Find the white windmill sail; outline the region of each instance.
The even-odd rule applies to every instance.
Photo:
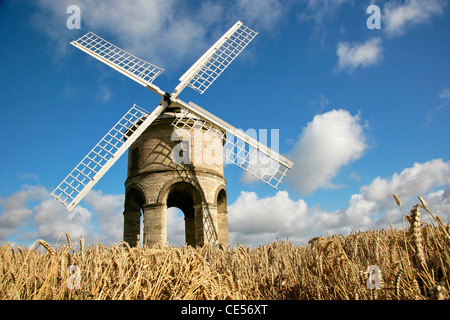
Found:
[[[255,176],[276,188],[291,167],[292,162],[229,124],[193,103],[188,104],[177,98],[186,85],[203,94],[209,87],[253,39],[258,34],[238,21],[180,78],[180,82],[171,95],[163,91],[152,83],[164,70],[133,55],[119,48],[91,32],[70,43],[74,46],[163,97],[162,103],[150,114],[135,105],[122,118],[100,141],[51,194],[59,200],[71,211],[119,158],[165,109],[170,104],[181,108],[185,115],[176,119],[172,125],[181,128],[191,130],[201,130],[202,134],[206,131],[217,136],[225,141],[225,155],[227,160],[234,163]],[[217,234],[205,199],[204,212],[205,235],[210,243],[217,243]]]
[[[155,91],[154,89],[160,89],[151,83],[164,71],[164,70],[131,54],[124,50],[105,40],[92,32],[89,32],[76,40],[70,43],[74,46],[95,58],[130,78],[138,83]]]
[[[292,168],[293,162],[241,131],[192,102],[186,103],[178,99],[174,99],[173,102],[183,109],[183,115],[175,119],[172,125],[180,129],[190,132],[196,131],[200,134],[214,134],[225,142],[225,159],[237,165],[254,176],[276,189],[281,182],[288,170]]]
[[[150,114],[145,110],[135,105],[127,112],[99,142],[55,189],[51,195],[63,203],[70,212],[75,207],[87,193],[102,177],[109,169],[142,133],[164,110],[167,105],[166,101],[165,103],[161,104]]]
[[[173,97],[177,97],[186,86],[188,86],[202,94],[206,91],[209,87],[229,65],[253,39],[258,33],[245,26],[242,22],[238,21],[207,51],[186,71],[184,75],[180,77],[180,84],[174,89]]]

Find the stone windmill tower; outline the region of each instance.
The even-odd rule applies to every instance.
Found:
[[[178,129],[172,125],[175,120],[184,115],[169,110],[157,118],[135,142],[131,145],[128,160],[128,178],[125,184],[126,192],[124,218],[124,240],[133,245],[139,233],[141,210],[144,217],[144,243],[150,245],[167,242],[167,207],[177,207],[183,211],[185,224],[186,244],[194,246],[202,246],[207,238],[217,238],[219,244],[228,245],[228,228],[226,190],[226,181],[223,175],[223,141],[217,137],[203,141],[209,135],[203,134],[189,134],[186,130]],[[202,147],[207,143],[208,147]]]
[[[75,41],[71,44],[161,96],[161,103],[151,112],[134,105],[83,159],[51,194],[71,211],[126,150],[128,150],[128,176],[125,183],[124,238],[130,245],[136,245],[140,229],[140,216],[144,215],[144,245],[150,245],[167,242],[167,208],[174,206],[182,210],[185,217],[186,245],[201,246],[207,243],[228,245],[227,189],[223,171],[224,161],[235,164],[275,188],[294,164],[290,161],[226,122],[191,102],[187,103],[177,97],[187,85],[202,94],[253,39],[258,34],[238,21],[180,78],[180,82],[171,95],[152,83],[164,70],[132,55],[90,32]]]

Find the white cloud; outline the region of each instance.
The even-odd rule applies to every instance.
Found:
[[[40,204],[33,208],[34,225],[37,230],[36,235],[38,238],[43,239],[51,243],[55,243],[64,232],[68,232],[71,237],[75,239],[80,237],[82,235],[85,237],[90,238],[90,233],[92,226],[90,226],[92,214],[85,207],[78,206],[71,212],[66,211],[64,207],[53,199],[48,199],[41,202]]]
[[[260,199],[255,192],[246,192],[242,191],[240,195],[234,203],[228,206],[228,213],[230,237],[230,245],[237,241],[248,244],[265,243],[275,241],[277,236],[286,239],[289,235],[297,239],[299,231],[302,235],[307,230],[312,222],[307,215],[308,212],[306,203],[302,200],[295,201],[290,198],[288,192],[284,191],[280,191],[274,196]]]
[[[361,187],[360,191],[361,197],[360,201],[357,201],[353,204],[358,206],[361,201],[377,204],[374,208],[374,214],[385,212],[395,227],[401,228],[403,220],[403,216],[394,204],[392,194],[397,194],[401,200],[403,208],[407,212],[411,209],[413,205],[418,203],[417,196],[422,196],[429,204],[430,209],[441,216],[442,220],[446,221],[450,221],[450,211],[444,209],[449,209],[450,167],[450,162],[445,162],[441,159],[436,159],[423,163],[415,163],[412,167],[406,168],[399,173],[395,173],[389,178],[376,177],[370,184]],[[373,228],[385,228],[389,227],[388,221],[386,217],[372,222]],[[445,187],[436,192],[435,188]],[[347,211],[354,207],[351,205]]]
[[[435,192],[429,193],[426,198],[427,203],[432,212],[442,217],[447,217],[447,222],[449,221],[450,215],[450,183],[446,185],[445,189],[439,190]]]
[[[426,200],[431,211],[440,216],[444,222],[450,222],[450,161],[444,162],[441,158],[422,163],[417,163],[389,177],[378,177],[351,196],[346,207],[335,211],[329,212],[319,207],[311,207],[302,199],[295,200],[287,191],[278,191],[275,195],[264,198],[259,197],[255,192],[242,192],[235,202],[228,205],[228,215],[231,246],[237,241],[245,245],[257,245],[288,239],[297,244],[305,245],[311,237],[330,234],[347,234],[353,230],[390,228],[390,221],[397,228],[402,228],[403,217],[392,196],[394,192],[401,198],[403,208],[407,213],[418,201],[417,196],[421,196]],[[0,198],[0,243],[12,239],[19,245],[42,238],[53,244],[65,231],[69,233],[74,240],[83,235],[88,243],[101,242],[107,245],[119,241],[123,235],[123,195],[104,194],[100,191],[91,191],[85,198],[84,202],[89,208],[79,205],[69,214],[60,203],[49,197],[48,189],[41,186],[23,186],[21,190],[9,196]],[[170,208],[167,216],[168,238],[171,244],[180,245],[185,242],[184,220],[178,209]],[[430,222],[424,212],[422,221]]]
[[[236,15],[239,16],[245,17],[245,22],[252,28],[260,30],[271,30],[285,15],[289,9],[289,3],[285,2],[284,3],[278,0],[238,0],[235,5],[236,7]]]
[[[446,100],[444,99],[450,99],[450,88],[447,88],[443,90],[439,93],[439,98]]]
[[[0,206],[2,209],[0,216],[0,241],[4,240],[9,235],[15,232],[28,219],[32,217],[34,211],[28,208],[30,202],[41,201],[47,194],[45,188],[38,186],[34,186],[24,185],[22,189],[9,196],[4,198],[0,198]]]
[[[51,243],[55,243],[64,232],[68,232],[71,237],[75,239],[83,235],[88,243],[94,242],[113,243],[123,238],[123,195],[106,195],[99,191],[91,190],[84,199],[84,204],[93,208],[91,209],[79,204],[70,214],[60,203],[50,196],[50,192],[44,186],[32,186],[26,185],[13,194],[0,199],[0,242],[6,241],[9,237],[14,236],[19,241],[29,242],[33,243],[37,238],[41,238]]]
[[[287,191],[278,191],[275,196],[260,199],[255,192],[242,192],[236,201],[228,207],[230,240],[232,246],[236,241],[248,245],[256,246],[261,244],[288,239],[294,243],[304,245],[313,237],[321,235],[326,236],[327,232],[331,234],[349,233],[352,228],[358,229],[373,225],[375,220],[373,216],[380,212],[376,209],[376,202],[365,200],[363,194],[356,194],[351,197],[348,208],[342,209],[332,212],[328,212],[318,207],[309,208],[307,204],[303,199],[293,200]]]
[[[123,239],[123,216],[124,194],[106,194],[98,190],[91,190],[84,198],[82,203],[75,207],[73,211],[69,212],[57,201],[53,197],[49,196],[50,192],[43,186],[31,186],[25,185],[22,189],[11,195],[0,199],[0,243],[4,242],[12,236],[17,239],[15,243],[25,242],[32,243],[39,238],[43,239],[53,244],[62,236],[64,232],[68,232],[72,239],[77,239],[82,235],[88,244],[95,242],[102,242],[105,246]],[[185,243],[184,215],[178,208],[169,208],[167,218],[167,229],[169,243],[173,245],[181,245]],[[141,228],[143,227],[141,218]]]
[[[391,221],[394,228],[403,228],[403,216],[392,196],[394,192],[401,198],[403,208],[407,213],[418,201],[417,196],[421,196],[426,200],[431,211],[440,216],[444,222],[450,221],[450,162],[445,162],[441,158],[422,163],[416,163],[411,167],[405,169],[400,173],[395,173],[389,178],[376,178],[370,184],[363,186],[358,194],[353,194],[349,200],[347,207],[332,212],[328,212],[318,207],[309,208],[306,202],[301,199],[296,201],[285,191],[280,191],[274,196],[260,199],[255,192],[242,192],[235,202],[229,206],[229,216],[230,245],[237,241],[244,244],[254,246],[287,238],[297,244],[306,244],[308,240],[315,236],[331,234],[348,234],[351,230],[378,229],[389,229]],[[430,222],[424,213],[422,220],[426,222]],[[441,188],[435,192],[434,188]]]
[[[403,35],[410,27],[428,22],[434,17],[444,12],[445,1],[441,0],[429,0],[425,1],[419,0],[408,0],[405,2],[391,1],[386,4],[382,16],[382,28],[387,36],[391,38],[396,36]],[[354,72],[359,67],[364,68],[375,64],[379,62],[383,59],[383,50],[381,38],[377,37],[365,41],[364,43],[356,43],[340,42],[337,49],[338,61],[338,65],[335,70],[338,71],[346,71],[350,73]]]
[[[409,27],[430,21],[432,17],[443,13],[443,9],[446,1],[436,0],[408,0],[405,2],[390,2],[385,5],[383,15],[383,22],[385,26],[384,28],[388,35],[392,37],[401,35],[405,33]]]
[[[91,208],[95,218],[99,224],[99,229],[103,232],[97,232],[99,239],[92,239],[92,241],[110,241],[114,242],[123,238],[123,221],[124,199],[124,194],[103,194],[103,191],[92,190],[83,198],[83,203]]]
[[[226,31],[233,24],[239,19],[253,29],[270,31],[279,22],[290,7],[278,0],[262,0],[202,1],[194,5],[187,1],[171,0],[131,0],[127,1],[117,0],[40,0],[36,3],[37,11],[32,18],[34,26],[45,33],[56,45],[56,52],[65,54],[77,31],[67,29],[66,21],[69,16],[65,11],[69,5],[78,5],[81,10],[81,32],[90,30],[102,37],[135,55],[159,66],[167,69],[169,65],[173,69],[182,62],[196,59]]]
[[[341,110],[333,110],[316,116],[303,130],[292,150],[288,153],[287,157],[293,161],[294,165],[287,177],[287,182],[294,187],[302,194],[308,194],[320,188],[328,188],[333,187],[332,180],[336,175],[340,168],[361,157],[364,151],[367,147],[365,140],[364,128],[358,115],[352,116],[348,111],[340,109]]]
[[[337,49],[338,61],[337,71],[343,71],[352,72],[359,67],[364,68],[370,66],[379,62],[382,58],[382,54],[383,50],[381,44],[381,38],[372,38],[361,44],[356,43],[340,42]]]
[[[197,12],[189,12],[182,3],[171,0],[156,0],[152,1],[140,0],[123,1],[119,0],[101,0],[97,1],[79,0],[42,0],[37,3],[39,9],[33,17],[34,25],[45,33],[57,43],[57,52],[65,52],[74,36],[75,32],[66,28],[66,20],[69,16],[66,12],[66,8],[70,5],[78,5],[81,10],[81,28],[86,32],[90,30],[104,37],[130,52],[155,64],[166,64],[164,57],[169,55],[173,61],[190,54],[198,54],[197,50],[205,45],[206,35],[209,26],[207,12],[201,9]]]
[[[390,179],[386,179],[378,177],[372,181],[370,185],[362,187],[361,191],[365,194],[367,199],[378,201],[391,197],[394,192],[400,197],[407,197],[413,195],[421,195],[432,189],[433,187],[443,185],[447,182],[450,176],[450,163],[445,162],[441,159],[436,159],[425,163],[415,163],[412,167],[404,169],[400,174],[395,173]]]

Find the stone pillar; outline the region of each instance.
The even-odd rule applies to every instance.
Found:
[[[206,220],[210,218],[206,216],[207,213],[205,207],[204,209],[204,204],[199,204],[194,206],[195,214],[195,228],[196,246],[199,247],[203,246],[208,240],[207,233],[207,229],[208,225]],[[216,231],[218,231],[217,210],[217,206],[213,204],[208,204],[208,209],[211,220],[212,218],[213,225]]]
[[[195,225],[195,243],[196,247],[202,247],[204,243],[205,237],[204,233],[203,216],[203,208],[202,204],[197,204],[199,205],[194,205],[194,209],[195,215],[194,213]]]
[[[186,245],[188,245],[194,247],[196,246],[196,240],[195,221],[195,215],[187,216],[185,213],[185,237]]]
[[[217,227],[218,232],[218,241],[220,245],[227,247],[229,246],[229,239],[228,224],[228,220],[227,211],[217,212],[218,228]]]
[[[144,244],[148,246],[152,246],[156,244],[162,244],[164,247],[167,243],[167,208],[165,204],[152,204],[143,206],[144,220]]]
[[[217,236],[219,235],[218,222],[217,205],[209,203],[208,205],[209,211],[210,214],[213,221],[213,224],[217,234]]]
[[[139,211],[124,211],[123,216],[124,214],[124,232],[123,237],[124,241],[128,243],[132,247],[136,246],[137,242],[137,238],[140,233],[140,218],[141,212]]]

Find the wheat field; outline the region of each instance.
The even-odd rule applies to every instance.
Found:
[[[442,222],[439,217],[430,212],[424,200],[419,196],[420,203],[413,207],[409,215],[403,214],[410,227],[400,230],[395,229],[354,232],[347,236],[335,235],[310,239],[308,246],[295,246],[287,241],[280,241],[255,248],[244,247],[240,243],[228,249],[220,249],[210,246],[194,248],[188,246],[176,247],[141,247],[130,248],[125,241],[106,247],[99,243],[86,247],[82,237],[73,241],[66,232],[63,242],[55,247],[40,239],[29,249],[4,245],[0,247],[0,300],[31,300],[54,299],[62,300],[169,299],[196,299],[309,300],[374,300],[449,299],[450,245],[450,226]],[[424,214],[431,216],[428,223],[422,222]],[[394,194],[395,200],[401,209],[400,199]]]

